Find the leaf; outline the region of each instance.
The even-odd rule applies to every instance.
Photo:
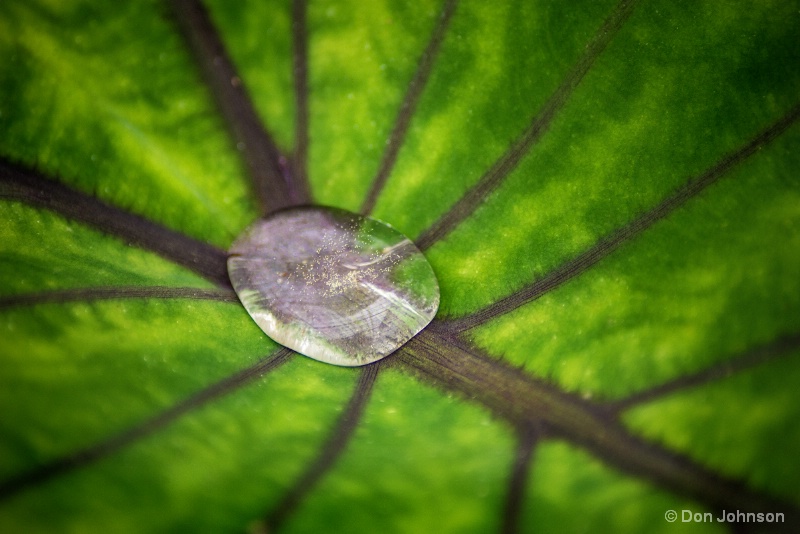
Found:
[[[800,111],[795,2],[713,3],[650,1],[595,2],[509,1],[246,2],[140,2],[121,5],[40,1],[0,4],[0,309],[0,530],[9,532],[106,531],[588,532],[794,531],[800,520],[797,377],[800,348],[800,193],[796,176]],[[431,261],[442,288],[441,313],[431,325],[385,361],[357,369],[337,368],[297,356],[268,340],[236,301],[225,272],[226,250],[243,229],[268,211],[309,202],[373,214],[413,238]],[[719,517],[723,511],[783,515],[784,522],[731,523],[684,521],[687,512]]]

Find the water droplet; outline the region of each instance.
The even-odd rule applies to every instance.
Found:
[[[229,275],[235,290],[248,313],[270,338],[302,354],[324,362],[345,366],[363,365],[385,357],[407,342],[433,319],[439,305],[439,287],[430,264],[410,240],[385,223],[335,208],[304,207],[280,211],[252,225],[231,247],[228,262]]]

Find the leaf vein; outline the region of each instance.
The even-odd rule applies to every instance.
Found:
[[[367,215],[372,211],[392,171],[418,102],[430,75],[441,45],[450,22],[458,4],[458,0],[446,0],[437,24],[434,29],[428,44],[419,59],[417,68],[409,84],[388,140],[380,165],[361,208],[361,213]]]
[[[57,458],[0,483],[0,502],[16,495],[23,491],[46,483],[56,478],[93,464],[118,452],[124,448],[161,430],[181,417],[245,386],[285,364],[293,354],[289,349],[281,348],[271,355],[244,369],[200,391],[157,415],[104,440],[68,455]]]
[[[475,184],[443,215],[421,234],[416,243],[421,250],[426,250],[445,237],[472,214],[503,182],[549,128],[552,122],[605,49],[633,12],[638,0],[622,0],[601,26],[593,38],[586,46],[584,53],[537,115],[535,115],[527,129]]]
[[[702,174],[691,179],[653,208],[643,213],[627,224],[603,237],[587,250],[538,279],[507,296],[471,314],[452,319],[445,319],[448,330],[455,333],[469,330],[515,310],[524,305],[535,300],[588,270],[596,264],[701,193],[716,182],[734,168],[745,161],[782,134],[800,118],[800,106],[796,106],[778,120],[762,131],[735,151],[726,155]]]
[[[87,194],[76,190],[32,170],[0,158],[0,197],[19,201],[53,211],[69,219],[79,221],[108,234],[113,235],[132,245],[152,251],[166,259],[193,271],[220,287],[229,288],[230,284],[227,272],[227,257],[224,251],[212,245],[167,228],[139,215],[130,213]]]
[[[184,287],[146,286],[113,286],[104,287],[72,288],[0,297],[0,310],[22,306],[28,306],[40,304],[76,302],[90,302],[100,300],[135,299],[177,299],[206,300],[235,303],[240,301],[233,290]]]
[[[202,3],[196,0],[171,0],[170,5],[174,21],[192,53],[243,158],[251,178],[254,193],[262,214],[266,214],[283,208],[309,202],[307,185],[300,183],[301,177],[292,175],[289,171],[287,158],[281,153],[272,137],[260,120],[249,95],[218,33]]]

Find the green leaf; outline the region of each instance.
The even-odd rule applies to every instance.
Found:
[[[797,2],[719,3],[648,1],[559,2],[554,0],[480,2],[468,0],[343,2],[184,0],[114,4],[10,0],[0,4],[0,347],[0,532],[280,531],[413,532],[654,532],[795,531],[800,523],[798,358],[800,354],[800,97]],[[443,291],[439,317],[413,340],[382,362],[356,369],[337,368],[296,355],[265,338],[229,289],[225,250],[248,225],[267,211],[310,202],[373,214],[417,241],[433,266]],[[723,511],[762,514],[762,522],[735,525],[715,521]]]

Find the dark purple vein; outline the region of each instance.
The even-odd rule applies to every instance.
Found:
[[[359,422],[372,391],[381,363],[377,362],[363,367],[357,384],[345,410],[317,456],[264,520],[266,532],[276,532],[320,479],[335,463],[345,449]]]
[[[146,249],[193,271],[221,287],[231,287],[227,272],[227,257],[223,250],[152,222],[145,218],[128,212],[45,177],[37,172],[0,158],[0,197],[20,201],[56,212],[70,219],[82,222],[99,230],[117,237],[132,245]]]
[[[125,447],[162,429],[184,415],[241,388],[286,363],[293,353],[289,349],[281,348],[271,356],[261,360],[257,363],[202,390],[152,418],[96,444],[66,456],[51,461],[0,483],[0,502],[25,490],[45,483],[57,477],[87,466],[111,455]]]
[[[567,74],[565,78],[525,131],[476,183],[442,216],[418,237],[417,244],[421,250],[425,250],[446,236],[474,212],[517,166],[523,158],[548,129],[554,119],[601,54],[612,40],[634,10],[638,0],[622,0],[601,26],[591,41],[587,44],[583,55]]]
[[[800,517],[800,511],[794,505],[749,487],[743,482],[722,476],[684,456],[642,439],[632,434],[614,417],[598,405],[559,390],[484,354],[458,337],[450,335],[439,328],[428,327],[409,342],[394,357],[395,362],[419,378],[446,390],[460,393],[467,399],[483,404],[498,416],[519,427],[539,425],[548,436],[566,440],[587,450],[608,464],[625,473],[649,480],[659,486],[703,503],[713,510],[746,510],[756,512],[784,511],[787,516]]]
[[[100,300],[139,299],[174,299],[207,300],[225,302],[238,303],[239,299],[233,290],[220,288],[214,289],[183,287],[149,286],[109,286],[105,287],[72,288],[0,297],[0,310],[14,307],[56,303],[77,302],[88,302]]]
[[[568,261],[541,278],[523,287],[516,292],[485,307],[469,315],[447,321],[450,332],[461,332],[475,327],[518,308],[538,298],[584,272],[612,253],[622,245],[628,242],[677,209],[715,183],[728,172],[746,160],[783,133],[800,117],[800,106],[793,109],[734,152],[728,154],[702,174],[691,179],[652,209],[640,215],[631,222],[600,239],[596,244],[573,259]]]
[[[535,447],[538,439],[538,432],[533,428],[527,427],[519,430],[518,445],[512,468],[500,532],[504,534],[513,534],[520,531],[519,525],[524,506],[524,501],[528,484],[528,477]]]
[[[311,195],[307,175],[307,166],[309,135],[308,92],[308,37],[306,23],[306,0],[292,0],[292,22],[293,64],[295,103],[295,145],[292,163],[292,170],[293,182],[298,189],[298,197],[306,199],[306,203],[310,203]]]
[[[280,152],[271,136],[261,122],[250,98],[207,12],[198,0],[171,0],[169,4],[176,24],[190,48],[221,113],[226,122],[243,157],[253,182],[253,188],[263,214],[294,205],[309,203],[306,186],[297,182],[297,177],[288,172],[287,160]]]
[[[705,384],[716,380],[728,378],[733,375],[788,356],[800,348],[800,333],[780,338],[768,344],[757,347],[737,356],[724,360],[696,373],[682,376],[648,389],[633,394],[623,399],[608,403],[607,407],[614,413],[618,413],[629,408],[662,398],[673,393]]]
[[[418,61],[417,69],[410,82],[391,131],[381,163],[361,208],[361,213],[367,215],[372,211],[396,161],[399,150],[402,145],[417,104],[431,72],[449,24],[458,4],[458,0],[446,0],[437,24],[434,29],[428,44]]]

